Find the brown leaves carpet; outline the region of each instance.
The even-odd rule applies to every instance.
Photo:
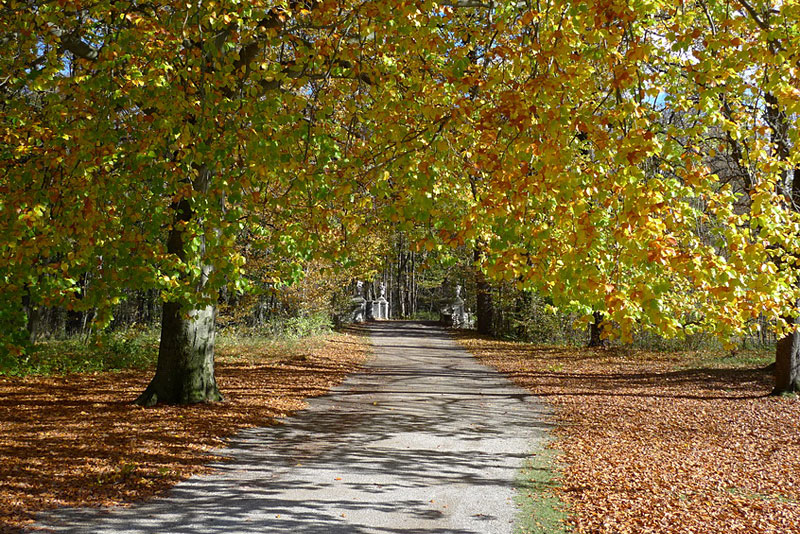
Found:
[[[682,356],[636,352],[548,348],[465,337],[461,341],[484,362],[507,374],[518,384],[541,396],[554,406],[558,426],[556,447],[562,451],[560,496],[567,506],[574,533],[800,533],[800,399],[767,397],[772,381],[771,373],[758,369],[704,364],[702,368],[688,368]]]
[[[110,505],[127,503],[162,492],[179,481],[204,470],[204,465],[213,458],[208,451],[224,444],[226,438],[243,428],[273,424],[276,419],[304,407],[304,398],[323,394],[366,360],[369,353],[368,339],[355,333],[334,335],[311,347],[298,347],[289,354],[254,354],[252,346],[244,349],[251,354],[238,354],[238,348],[228,348],[220,356],[217,366],[217,380],[226,401],[216,404],[145,409],[130,404],[151,379],[152,371],[142,371],[49,377],[0,378],[0,532],[15,532],[32,521],[36,511],[58,506]]]

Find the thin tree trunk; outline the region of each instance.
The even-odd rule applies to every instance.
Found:
[[[800,334],[795,330],[779,340],[776,345],[775,385],[772,394],[778,395],[800,391]],[[789,132],[789,124],[785,112],[778,107],[778,99],[768,91],[765,95],[767,120],[772,131],[772,143],[775,156],[781,161],[787,161],[790,155]],[[789,191],[784,190],[788,177],[785,172],[779,184],[779,192],[783,192],[789,201],[793,210],[800,211],[800,176],[798,176],[798,169],[794,169]],[[787,322],[797,328],[800,323],[800,317],[788,317]]]
[[[476,280],[476,307],[477,329],[478,333],[486,335],[494,335],[494,310],[491,286],[480,268],[481,252],[476,246],[474,253]]]
[[[412,318],[414,313],[413,306],[413,252],[408,252],[406,255],[406,263],[405,284],[406,288],[405,290],[406,304],[405,308],[408,316]]]
[[[28,310],[28,325],[27,323],[28,335],[30,344],[34,344],[39,336],[41,328],[43,313],[43,308],[36,306],[31,306]]]
[[[589,326],[590,339],[589,340],[588,347],[602,347],[606,345],[606,340],[602,338],[601,334],[602,332],[602,328],[603,314],[596,310],[593,314],[593,322]]]
[[[530,306],[531,300],[531,292],[523,290],[519,291],[515,299],[515,320],[517,324],[515,326],[515,334],[519,340],[527,340],[527,328],[525,322],[525,317]]]
[[[412,316],[416,315],[418,311],[418,292],[416,272],[416,255],[412,250],[411,255],[411,312]]]

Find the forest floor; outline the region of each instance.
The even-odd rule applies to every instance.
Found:
[[[640,351],[551,348],[460,335],[460,342],[483,362],[504,372],[515,382],[554,406],[557,438],[553,446],[559,453],[558,480],[555,492],[567,508],[572,531],[582,533],[799,533],[800,527],[800,401],[797,397],[769,398],[773,375],[763,369],[768,359],[733,357],[709,354],[656,353]]]
[[[216,458],[208,451],[223,445],[228,438],[244,428],[270,425],[280,418],[305,407],[304,398],[322,395],[365,362],[370,354],[368,339],[364,330],[353,330],[295,343],[289,347],[248,343],[226,344],[217,352],[217,381],[226,401],[202,406],[146,409],[130,404],[151,379],[153,369],[46,376],[0,377],[0,533],[14,532],[31,523],[36,512],[59,506],[94,506],[127,503],[152,496],[195,474],[206,472],[208,463]]]

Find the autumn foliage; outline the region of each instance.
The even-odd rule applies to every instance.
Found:
[[[481,360],[508,374],[513,381],[538,395],[555,409],[557,449],[563,451],[557,493],[566,505],[575,533],[701,533],[800,533],[800,491],[795,478],[800,469],[800,443],[797,431],[800,401],[770,397],[771,377],[764,369],[721,362],[719,357],[693,362],[693,355],[543,347],[465,337],[461,342]]]
[[[44,306],[97,309],[97,323],[104,324],[126,288],[157,288],[184,307],[209,304],[220,287],[247,290],[247,258],[237,241],[277,261],[266,275],[286,281],[298,278],[307,259],[322,256],[346,263],[356,260],[351,243],[370,238],[369,221],[389,221],[402,226],[428,225],[432,241],[481,246],[480,266],[491,276],[550,294],[559,306],[606,316],[607,335],[629,339],[636,324],[669,336],[708,330],[725,339],[752,328],[760,315],[784,333],[799,296],[795,259],[800,223],[796,210],[798,79],[797,3],[622,1],[485,3],[457,0],[450,2],[337,2],[71,3],[5,2],[0,30],[14,44],[2,47],[2,178],[3,321],[15,332],[26,321],[21,310]],[[19,350],[19,339],[8,338],[5,349]],[[91,272],[91,286],[78,282]]]
[[[304,398],[321,395],[364,362],[370,352],[362,332],[353,331],[299,344],[293,348],[247,344],[246,338],[222,351],[217,376],[227,402],[192,407],[163,407],[158,410],[146,410],[130,403],[147,383],[151,371],[126,371],[111,373],[0,379],[0,509],[0,532],[18,532],[18,528],[33,521],[34,513],[58,506],[93,506],[123,504],[158,494],[191,475],[206,471],[208,462],[221,458],[210,453],[242,428],[276,424],[277,420],[305,407]]]

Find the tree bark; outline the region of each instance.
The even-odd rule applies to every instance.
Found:
[[[32,296],[30,287],[26,286],[25,292],[22,298],[22,305],[26,318],[26,324],[28,341],[32,346],[38,337],[42,315],[42,309],[36,305]]]
[[[158,403],[175,404],[189,404],[222,400],[214,375],[215,306],[184,311],[178,303],[168,302],[163,305],[161,336],[156,374],[146,389],[135,402],[143,406],[152,406]]]
[[[531,293],[528,291],[522,290],[517,293],[515,300],[514,321],[515,325],[514,330],[515,336],[520,340],[527,340],[527,327],[525,319],[531,303]]]
[[[602,330],[601,326],[603,319],[602,312],[596,311],[593,314],[594,321],[589,325],[589,331],[590,337],[588,345],[589,348],[598,347],[602,347],[606,345],[606,340],[601,337]]]
[[[170,301],[163,304],[161,336],[156,374],[144,392],[134,402],[143,406],[152,406],[158,403],[175,404],[189,404],[222,400],[214,375],[214,354],[216,305],[188,309],[177,302]],[[184,226],[195,216],[188,199],[183,199],[175,207],[175,223],[169,233],[166,251],[186,261]],[[203,167],[193,186],[196,191],[207,192],[211,174]],[[199,294],[204,291],[211,269],[209,265],[202,265],[200,279],[195,289]],[[201,241],[199,256],[200,262],[205,254],[205,242]]]
[[[480,268],[481,251],[476,247],[474,251],[474,256],[476,271],[476,309],[477,329],[478,333],[486,335],[494,335],[494,310],[491,285]]]
[[[27,325],[29,342],[32,346],[34,344],[39,336],[41,328],[42,318],[44,314],[43,308],[36,306],[30,306],[27,313],[28,317]]]
[[[796,392],[800,391],[800,334],[795,330],[779,340],[776,347],[775,386],[771,394],[778,395]],[[786,114],[779,107],[777,98],[768,91],[765,95],[767,121],[772,131],[772,143],[775,156],[781,161],[789,160],[790,148],[788,137],[789,125]],[[798,175],[798,169],[794,169],[789,191],[783,191],[790,205],[790,209],[797,211],[800,209],[800,179]],[[797,328],[800,323],[800,317],[787,318],[787,322]],[[784,188],[788,177],[783,170],[784,174],[779,185],[779,191]]]
[[[775,386],[772,392],[773,395],[779,395],[800,392],[800,332],[795,331],[777,341],[776,350],[775,375]],[[798,325],[798,319],[795,319],[794,324]]]

